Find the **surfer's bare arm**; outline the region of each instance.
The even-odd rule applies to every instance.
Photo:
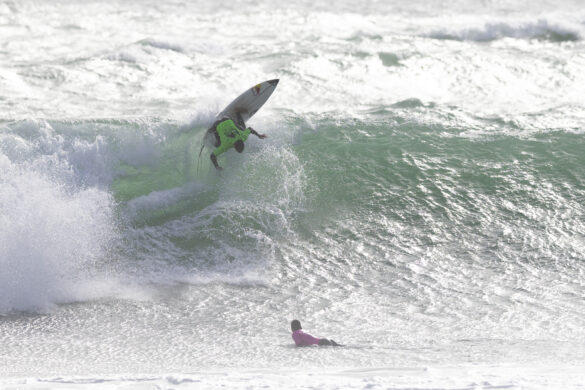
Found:
[[[267,137],[265,134],[261,134],[255,131],[253,128],[249,127],[249,130],[252,132],[250,133],[255,135],[261,139],[263,139]]]
[[[217,157],[212,153],[210,156],[210,158],[213,164],[217,170],[222,170],[223,168],[219,166],[217,161]]]

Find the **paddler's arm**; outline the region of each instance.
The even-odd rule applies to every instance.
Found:
[[[250,130],[251,134],[253,134],[260,138],[261,139],[263,139],[267,137],[265,134],[260,134],[253,129],[254,128],[249,127],[248,129]]]
[[[218,165],[217,158],[213,152],[210,156],[210,158],[212,162],[216,169],[221,171],[223,168]]]

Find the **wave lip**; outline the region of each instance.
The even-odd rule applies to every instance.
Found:
[[[181,53],[185,51],[184,50],[181,46],[165,41],[158,40],[151,38],[144,38],[136,43],[141,45],[153,47],[159,49],[169,50]]]
[[[429,33],[429,37],[436,39],[464,41],[489,42],[505,38],[528,39],[534,39],[555,42],[565,42],[578,41],[582,39],[581,34],[573,28],[550,23],[547,20],[541,19],[536,22],[515,24],[502,22],[496,23],[487,23],[481,28],[465,28],[457,31],[439,30]]]

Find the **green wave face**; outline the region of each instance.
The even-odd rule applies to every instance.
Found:
[[[112,190],[116,199],[123,202],[143,196],[155,191],[161,191],[183,186],[188,183],[197,180],[201,180],[205,178],[209,170],[208,156],[198,156],[201,145],[201,129],[194,128],[168,137],[162,142],[155,146],[155,150],[150,161],[144,162],[140,165],[122,162],[116,165],[116,176],[111,185]]]

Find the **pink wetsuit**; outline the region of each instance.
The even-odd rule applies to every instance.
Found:
[[[305,333],[301,330],[297,330],[292,333],[292,337],[297,347],[298,346],[307,346],[320,343],[318,342],[321,340],[310,335]]]

